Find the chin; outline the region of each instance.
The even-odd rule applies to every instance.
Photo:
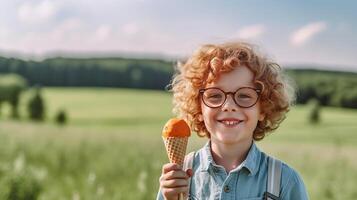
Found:
[[[215,140],[216,140],[224,144],[233,144],[242,143],[243,141],[250,140],[251,138],[241,134],[237,134],[237,132],[233,132],[235,133],[227,133],[221,134],[223,133],[219,133],[215,136]]]
[[[235,135],[227,135],[227,132],[225,135],[221,134],[217,137],[215,138],[219,141],[226,144],[231,144],[239,142],[241,140],[236,134],[235,132]]]

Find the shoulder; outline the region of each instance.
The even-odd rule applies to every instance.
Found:
[[[284,185],[284,183],[289,185],[290,184],[297,184],[303,182],[302,178],[301,177],[297,171],[293,168],[284,162],[282,161],[281,160],[282,164],[282,185]]]
[[[296,170],[283,161],[277,158],[267,154],[263,152],[261,152],[262,157],[261,162],[261,164],[267,168],[268,166],[268,161],[269,159],[273,159],[280,162],[281,164],[281,185],[284,190],[284,187],[288,185],[295,184],[303,183],[303,181],[297,170]]]
[[[298,172],[293,168],[284,162],[281,161],[282,163],[281,186],[281,195],[282,199],[308,199],[306,189],[303,180]]]

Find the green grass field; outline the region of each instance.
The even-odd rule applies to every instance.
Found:
[[[167,92],[139,90],[89,88],[46,88],[43,92],[46,101],[47,119],[46,123],[32,123],[27,120],[25,104],[29,94],[25,94],[20,109],[23,118],[19,122],[8,119],[9,108],[3,105],[0,129],[0,199],[33,199],[37,194],[40,199],[76,199],[124,199],[155,199],[162,164],[168,162],[161,136],[161,128],[171,116],[171,96]],[[311,199],[339,199],[348,200],[357,199],[357,122],[357,110],[351,110],[335,108],[322,108],[322,122],[318,125],[309,125],[307,119],[309,108],[304,106],[296,106],[291,112],[278,130],[257,144],[266,152],[281,159],[299,171],[305,182]],[[63,127],[56,125],[53,121],[55,113],[59,108],[65,108],[69,116],[69,124]],[[199,138],[194,134],[189,143],[189,151],[198,149],[208,140]]]

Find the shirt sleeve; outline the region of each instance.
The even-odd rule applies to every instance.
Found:
[[[308,195],[303,181],[299,175],[295,170],[291,170],[289,180],[286,185],[287,186],[283,187],[281,197],[282,200],[309,200]]]

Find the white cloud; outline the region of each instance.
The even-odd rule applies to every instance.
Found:
[[[325,30],[327,25],[326,24],[325,22],[313,22],[315,23],[311,23],[304,26],[292,33],[290,40],[291,44],[294,46],[302,46],[312,39],[315,36],[319,33]]]
[[[26,2],[21,5],[20,6],[17,11],[17,16],[19,21],[28,24],[39,24],[44,23],[49,21],[55,16],[58,11],[58,5],[52,1],[46,0],[42,1],[37,4],[34,3]]]
[[[10,44],[6,45],[1,44],[1,47],[6,47],[6,49],[12,49],[27,53],[40,55],[52,51],[67,51],[71,52],[76,51],[120,51],[143,52],[161,52],[171,46],[174,40],[166,34],[149,27],[143,26],[139,29],[139,26],[135,23],[130,23],[126,25],[124,31],[122,26],[119,30],[112,24],[104,24],[94,27],[79,18],[70,18],[57,25],[48,31],[39,31],[25,32],[17,37],[17,39]]]
[[[128,24],[124,24],[122,28],[122,30],[125,34],[129,35],[133,35],[139,32],[140,28],[139,27],[136,23],[126,23]]]
[[[243,39],[255,39],[260,37],[265,31],[265,26],[261,24],[254,24],[256,25],[252,25],[244,27],[238,31],[236,35],[240,38]]]
[[[108,25],[102,25],[98,27],[95,32],[95,39],[100,41],[103,40],[108,39],[112,33],[112,27]]]
[[[52,32],[49,33],[50,37],[55,40],[62,40],[62,39],[71,37],[74,34],[80,34],[81,30],[84,26],[82,21],[78,18],[71,18],[64,21],[55,27]]]
[[[0,39],[3,38],[5,38],[9,36],[10,34],[10,30],[8,28],[4,27],[0,27]]]

